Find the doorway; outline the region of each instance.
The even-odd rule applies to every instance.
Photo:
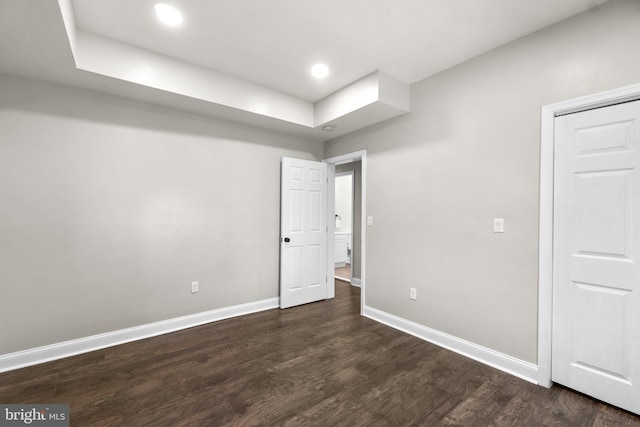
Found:
[[[335,188],[334,203],[330,203],[328,218],[334,218],[335,223],[331,234],[329,243],[335,250],[332,258],[329,262],[334,276],[346,279],[353,286],[361,287],[361,313],[365,304],[365,292],[366,212],[366,150],[327,159],[323,161],[333,166],[334,174],[333,181],[330,174],[330,188]],[[350,200],[351,212],[344,207],[340,207],[341,202],[337,201],[340,180],[345,180],[343,187],[351,188],[351,192],[346,195]],[[332,181],[338,184],[332,187]],[[349,278],[345,277],[348,272]]]
[[[351,284],[351,277],[357,278],[353,274],[352,258],[354,257],[353,246],[353,237],[360,234],[355,232],[356,218],[354,210],[355,204],[355,170],[360,168],[360,162],[343,164],[336,167],[335,184],[335,249],[334,253],[335,273],[334,278]]]

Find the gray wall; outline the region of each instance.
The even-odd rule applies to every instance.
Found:
[[[374,225],[367,230],[367,264],[366,301],[367,305],[530,362],[536,363],[540,112],[542,105],[640,82],[640,2],[633,0],[615,1],[509,44],[411,86],[412,113],[324,144],[326,157],[367,149],[367,214],[374,217]],[[505,217],[505,234],[492,233],[492,217]],[[409,287],[417,288],[418,301],[409,301]]]
[[[1,354],[199,312],[278,296],[280,158],[284,156],[321,160],[323,145],[276,134],[85,91],[0,75],[0,347]],[[189,283],[200,280],[200,293],[191,295]]]
[[[351,266],[352,270],[351,274],[353,278],[361,279],[361,228],[362,206],[362,182],[361,161],[358,161],[336,166],[336,173],[351,171],[354,173],[354,184],[353,195],[354,199],[353,204],[353,219],[352,240],[353,242]]]

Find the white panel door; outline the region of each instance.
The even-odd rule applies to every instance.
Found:
[[[554,246],[552,379],[556,382],[627,410],[640,414],[640,134],[640,101],[557,117],[555,125],[554,217]]]
[[[327,294],[327,164],[318,162],[289,158],[282,158],[281,205],[281,261],[280,284],[280,307],[285,308],[325,299]]]

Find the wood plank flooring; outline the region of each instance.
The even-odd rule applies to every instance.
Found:
[[[351,264],[347,264],[343,267],[341,267],[335,268],[335,274],[336,278],[341,278],[349,280],[351,279]]]
[[[11,372],[0,374],[0,403],[70,403],[72,426],[407,426],[411,425],[510,426],[640,426],[639,417],[558,386],[547,389],[534,385],[365,318],[359,315],[359,289],[337,280],[335,299],[281,311],[277,309],[223,321]]]

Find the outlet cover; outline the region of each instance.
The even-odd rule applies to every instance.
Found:
[[[197,281],[195,281],[191,283],[191,293],[195,293],[199,292],[199,282]]]
[[[417,292],[416,288],[410,288],[410,299],[415,301],[416,299],[417,301]]]

